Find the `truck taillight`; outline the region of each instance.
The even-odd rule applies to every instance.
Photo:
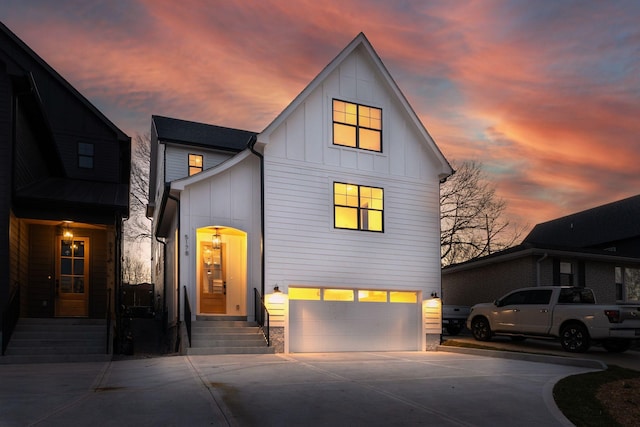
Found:
[[[606,316],[607,316],[610,323],[619,323],[620,321],[620,311],[618,310],[604,310]]]

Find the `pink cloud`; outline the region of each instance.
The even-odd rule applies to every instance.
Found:
[[[483,162],[496,183],[499,195],[507,200],[511,215],[532,224],[636,193],[640,187],[638,170],[640,117],[640,33],[636,24],[638,13],[611,2],[592,2],[577,8],[551,1],[532,4],[491,1],[434,3],[428,2],[310,1],[206,2],[195,0],[142,0],[135,2],[135,13],[113,7],[114,16],[104,14],[112,10],[84,4],[76,10],[65,10],[66,3],[10,12],[7,25],[129,134],[148,131],[151,113],[259,131],[263,129],[356,34],[363,30],[446,156],[454,160],[474,159]]]

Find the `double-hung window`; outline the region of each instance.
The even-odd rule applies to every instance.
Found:
[[[335,228],[339,228],[383,232],[383,189],[381,188],[344,183],[334,182],[334,224]]]
[[[191,176],[200,172],[202,172],[203,168],[203,157],[202,155],[194,154],[189,154],[188,156],[189,176]]]
[[[382,109],[338,100],[333,100],[333,144],[373,151],[382,152]]]
[[[78,142],[77,149],[78,147],[78,167],[86,169],[93,169],[94,165],[94,144],[92,143]]]

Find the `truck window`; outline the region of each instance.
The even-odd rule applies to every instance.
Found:
[[[542,304],[544,305],[549,304],[552,294],[552,290],[535,290],[528,292],[527,304]]]
[[[527,291],[520,291],[508,295],[501,300],[500,303],[501,306],[505,306],[517,304],[524,304],[526,300],[526,297]]]
[[[569,289],[562,289],[559,297],[558,302],[562,304],[595,304],[595,299],[593,293],[590,289],[571,288]]]
[[[552,290],[529,290],[525,291],[521,291],[508,295],[501,301],[501,305],[517,305],[530,304],[528,305],[537,304],[549,304],[552,293]]]

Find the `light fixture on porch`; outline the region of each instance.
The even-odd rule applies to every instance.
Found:
[[[274,294],[281,293],[281,292],[277,283],[276,283],[273,289],[273,292]]]
[[[65,245],[71,245],[73,242],[74,235],[70,225],[71,221],[64,221],[62,227],[62,240]]]
[[[216,250],[221,248],[221,235],[219,234],[219,230],[217,226],[215,229],[215,234],[212,235],[212,241],[213,249],[215,249]]]

